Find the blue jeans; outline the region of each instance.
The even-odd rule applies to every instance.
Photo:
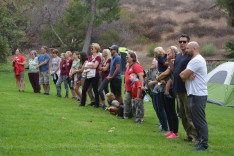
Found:
[[[166,131],[168,131],[167,118],[166,113],[164,107],[164,93],[160,92],[162,93],[152,93],[153,95],[153,100],[152,98],[153,104],[153,106],[159,120],[162,126],[162,129]]]

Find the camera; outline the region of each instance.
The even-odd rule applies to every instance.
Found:
[[[18,61],[14,60],[13,63],[17,62]]]

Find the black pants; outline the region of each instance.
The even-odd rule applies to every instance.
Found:
[[[105,92],[105,94],[109,93],[108,84],[109,84],[109,80],[105,78],[102,78],[102,82],[98,90],[99,94],[101,98],[101,100],[105,100],[105,95],[103,93],[103,89]]]
[[[58,75],[55,73],[53,77],[53,81],[55,85],[56,85],[56,84],[58,80]]]
[[[85,79],[84,85],[82,91],[82,96],[81,105],[83,105],[84,107],[86,100],[86,93],[90,85],[91,84],[92,84],[94,95],[95,93],[95,106],[99,106],[99,97],[98,88],[99,74],[95,74],[97,75],[93,78],[87,79]]]
[[[194,124],[196,130],[199,138],[199,143],[207,147],[208,147],[208,127],[206,119],[205,110],[207,98],[207,96],[200,96],[190,95],[188,96],[189,106],[190,110],[193,124]]]
[[[28,76],[31,84],[34,91],[34,93],[40,93],[40,88],[41,90],[39,83],[39,73],[28,73]]]
[[[172,89],[171,88],[169,92],[170,94],[173,98],[170,98],[164,97],[165,101],[164,106],[167,116],[169,128],[169,130],[173,132],[174,133],[178,133],[178,119],[175,108],[175,98],[174,93]]]

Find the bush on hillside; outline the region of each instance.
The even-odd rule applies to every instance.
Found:
[[[230,58],[234,58],[234,42],[229,41],[225,43],[225,48],[227,52],[228,53],[223,53],[223,56]]]
[[[9,54],[9,46],[7,38],[1,37],[0,35],[0,63],[6,63],[7,61],[7,57]]]
[[[204,56],[214,56],[216,52],[216,49],[215,45],[211,44],[205,44],[207,45],[203,46],[200,52],[201,55]]]
[[[118,32],[113,29],[110,29],[108,30],[102,34],[100,36],[99,45],[100,43],[101,47],[108,47],[113,44],[118,44],[121,40],[121,38]]]
[[[154,49],[159,46],[158,43],[153,43],[149,45],[148,50],[148,56],[149,56],[153,57],[154,55]]]

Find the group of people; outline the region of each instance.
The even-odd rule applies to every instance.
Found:
[[[70,52],[62,53],[58,57],[59,51],[53,48],[53,57],[51,61],[48,53],[48,49],[45,45],[41,47],[41,55],[37,56],[37,52],[34,50],[29,53],[31,57],[28,64],[28,73],[29,79],[35,93],[40,93],[40,84],[44,89],[44,95],[49,95],[50,87],[50,76],[52,78],[57,90],[57,97],[61,98],[61,84],[64,82],[66,93],[65,98],[68,98],[70,88],[72,98],[80,102],[79,107],[85,106],[87,102],[87,96],[89,96],[91,103],[88,105],[97,108],[102,107],[102,108],[120,116],[124,119],[128,119],[134,117],[137,123],[143,122],[145,108],[143,103],[144,93],[148,93],[152,99],[153,107],[156,113],[162,128],[158,133],[164,133],[165,136],[170,139],[179,137],[178,132],[178,117],[176,111],[175,101],[177,101],[183,126],[187,135],[184,141],[188,141],[197,142],[195,151],[203,151],[208,149],[208,129],[205,114],[205,110],[207,95],[206,79],[207,75],[206,62],[203,57],[199,54],[199,44],[194,41],[190,42],[189,35],[183,34],[179,37],[179,42],[181,53],[176,46],[171,46],[166,53],[162,47],[156,47],[154,51],[154,57],[151,68],[146,73],[138,62],[136,53],[132,51],[128,52],[126,58],[127,62],[124,80],[124,100],[121,93],[122,79],[121,75],[122,67],[121,58],[118,53],[119,47],[114,45],[102,51],[98,43],[91,44],[91,51],[92,55],[88,57],[86,53],[82,52]],[[13,59],[13,65],[19,91],[24,91],[24,70],[25,60],[20,49],[16,49],[16,55]],[[109,106],[108,109],[104,99],[107,98]],[[109,85],[111,91],[109,93]]]

